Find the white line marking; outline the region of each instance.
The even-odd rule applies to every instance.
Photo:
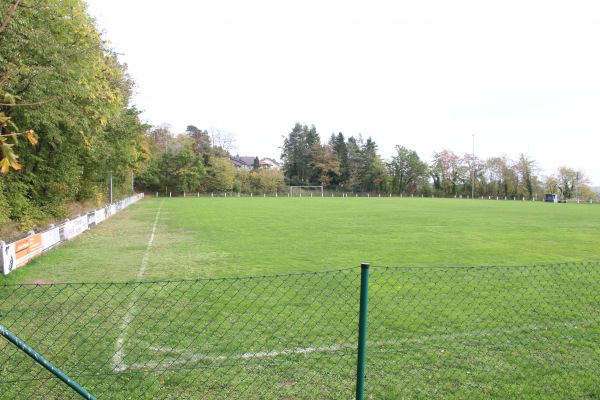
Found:
[[[159,362],[135,363],[128,366],[125,369],[142,369],[169,368],[173,366],[178,365],[201,361],[212,362],[217,362],[229,360],[235,360],[274,357],[285,355],[292,355],[309,354],[319,352],[334,352],[346,349],[351,350],[357,350],[357,343],[349,344],[334,345],[322,347],[313,347],[278,350],[280,351],[250,352],[225,356],[216,356],[205,354],[195,354],[185,350],[181,350],[164,347],[148,346],[149,349],[160,353],[173,353],[181,356],[183,358],[166,360]],[[411,343],[423,344],[429,341],[441,340],[446,341],[450,341],[462,338],[490,337],[529,331],[541,331],[558,327],[576,328],[586,323],[578,322],[566,322],[546,325],[533,325],[520,327],[515,329],[469,332],[458,334],[447,334],[433,335],[416,338],[408,338],[399,340],[377,341],[378,342],[368,341],[367,346],[372,347],[403,345]],[[381,350],[373,350],[373,352],[377,352]]]
[[[129,305],[120,328],[121,332],[116,343],[116,351],[112,358],[113,371],[117,372],[121,372],[129,368],[123,363],[124,355],[124,346],[126,331],[133,319],[133,316],[135,304],[135,299],[132,299]],[[148,263],[150,251],[153,245],[157,224],[164,201],[164,199],[160,205],[155,218],[150,238],[137,275],[137,281],[141,281]]]
[[[350,349],[354,349],[355,345],[331,345],[333,346],[301,348],[277,351],[248,353],[228,356],[215,356],[191,353],[174,349],[150,347],[150,349],[160,352],[169,352],[184,355],[186,359],[174,359],[167,361],[139,364],[132,364],[127,367],[131,369],[140,369],[161,367],[162,368],[180,364],[186,364],[190,362],[202,361],[215,362],[230,360],[275,357],[285,355],[308,354],[318,352],[335,352],[345,348]]]

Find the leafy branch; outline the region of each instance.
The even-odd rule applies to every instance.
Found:
[[[13,107],[25,107],[42,105],[56,100],[60,100],[59,96],[52,97],[54,98],[32,103],[0,103],[0,106]],[[6,97],[9,94],[5,94]]]
[[[18,157],[13,150],[13,146],[18,143],[18,136],[26,136],[31,145],[34,146],[38,143],[38,135],[31,129],[22,132],[18,132],[19,130],[10,117],[4,111],[0,111],[0,149],[2,157],[0,159],[0,173],[7,174],[11,168],[18,170],[22,168],[21,164],[18,161]],[[23,107],[41,105],[58,99],[58,97],[54,97],[50,99],[33,103],[17,103],[19,97],[5,91],[0,88],[0,93],[3,97],[3,101],[0,105],[2,107]],[[6,18],[0,25],[0,34],[4,31],[8,23],[19,6],[20,0],[16,0],[9,11]],[[0,78],[0,85],[2,85],[16,69],[11,62],[12,67],[5,71]],[[13,140],[12,144],[7,143],[9,136]]]
[[[13,5],[7,16],[6,20],[0,25],[0,32],[2,32],[6,27],[6,26],[14,13],[16,10],[20,2],[20,0],[17,0]]]
[[[2,156],[0,160],[0,173],[7,174],[11,168],[18,170],[22,168],[21,164],[18,161],[18,157],[13,150],[13,146],[18,143],[18,137],[25,135],[32,146],[36,145],[38,141],[38,137],[36,133],[30,129],[22,132],[18,132],[19,130],[12,120],[10,116],[6,115],[5,112],[0,112],[0,145]],[[1,106],[15,106],[20,105],[22,106],[42,104],[49,101],[53,101],[55,99],[51,99],[47,101],[29,104],[16,104],[18,97],[8,93],[4,92],[0,89],[0,94],[3,94],[5,103],[0,103]],[[13,139],[13,144],[7,143],[9,137]]]

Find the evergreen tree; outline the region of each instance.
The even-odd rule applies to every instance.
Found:
[[[332,145],[332,150],[336,157],[339,162],[339,176],[332,177],[332,183],[345,185],[349,181],[350,175],[349,159],[348,148],[343,134],[340,132],[336,135],[332,134],[329,144]]]
[[[376,192],[381,190],[383,181],[385,174],[385,168],[383,162],[377,152],[377,145],[370,136],[360,149],[358,177],[359,186],[362,190],[370,192]]]
[[[310,127],[296,123],[292,131],[284,141],[281,157],[283,161],[283,167],[284,175],[288,183],[292,185],[308,185],[312,183],[310,178],[314,178],[314,174],[310,167],[310,160],[309,149],[316,143],[320,143],[320,139],[318,134],[314,125]]]
[[[188,125],[186,129],[186,133],[193,139],[192,148],[195,154],[204,156],[210,154],[211,148],[211,142],[210,137],[207,131],[203,131],[195,126],[193,125]]]

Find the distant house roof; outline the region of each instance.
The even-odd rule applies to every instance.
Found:
[[[281,166],[281,164],[275,160],[270,158],[263,158],[261,161],[261,165],[266,165],[264,166],[268,168],[272,168],[279,169]]]
[[[253,166],[253,163],[251,164],[246,163],[241,157],[230,157],[229,160],[234,164],[236,168],[241,169],[251,170]]]
[[[230,157],[230,160],[237,168],[250,170],[254,169],[254,160],[258,157],[244,157],[236,156],[234,157]],[[274,169],[278,169],[282,166],[278,162],[273,159],[269,158],[264,158],[258,162],[261,168]]]
[[[237,157],[248,165],[252,167],[253,167],[254,163],[254,161],[256,157],[250,157],[244,156],[246,157]]]

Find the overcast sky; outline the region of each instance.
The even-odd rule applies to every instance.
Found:
[[[239,155],[280,158],[280,147],[296,122],[315,126],[324,142],[333,133],[374,138],[384,159],[392,155],[397,144],[416,151],[423,160],[430,163],[433,152],[449,149],[461,156],[474,150],[478,159],[505,155],[514,160],[522,153],[536,162],[544,174],[553,174],[561,166],[583,170],[594,185],[600,186],[600,0],[300,0],[88,0],[89,11],[128,67],[137,85],[133,103],[143,111],[142,119],[152,125],[169,124],[175,133],[184,132],[188,124],[203,129],[215,128],[235,134]]]

